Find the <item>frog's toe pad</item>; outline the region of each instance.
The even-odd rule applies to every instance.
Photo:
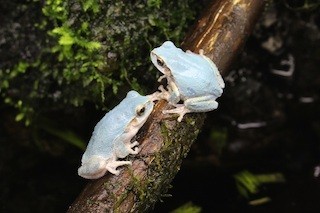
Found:
[[[130,154],[138,154],[140,150],[138,147],[134,147],[136,148],[130,150]]]
[[[139,142],[137,141],[135,141],[129,145],[131,149],[132,148],[136,146],[139,145]]]
[[[177,120],[179,122],[181,122],[185,114],[190,112],[190,110],[186,108],[183,105],[182,107],[178,107],[174,109],[168,110],[164,110],[163,113],[166,114],[179,114],[179,116]]]
[[[139,145],[138,141],[134,141],[133,143],[127,144],[126,145],[127,151],[128,149],[129,154],[138,154],[140,150],[138,147],[134,147],[138,145]]]
[[[119,175],[120,171],[118,170],[117,169],[118,166],[127,165],[132,165],[132,162],[130,161],[112,161],[114,162],[109,162],[107,166],[106,167],[109,172],[115,175]]]

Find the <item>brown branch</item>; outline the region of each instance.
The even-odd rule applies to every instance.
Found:
[[[223,76],[239,52],[247,37],[251,32],[264,7],[265,1],[261,0],[256,1],[252,0],[218,0],[213,2],[190,31],[183,42],[182,46],[192,51],[196,52],[200,49],[203,49],[206,56],[213,60],[219,69]]]
[[[205,116],[203,113],[193,114],[186,115],[181,123],[176,122],[177,117],[166,116],[160,112],[169,107],[165,101],[160,101],[156,105],[154,110],[147,122],[136,137],[140,144],[141,151],[138,155],[129,157],[133,162],[132,166],[122,167],[120,175],[116,176],[108,173],[103,177],[97,180],[90,181],[82,192],[70,207],[68,212],[141,212],[150,210],[154,205],[168,189],[172,180],[178,172],[183,159],[187,154],[193,142],[196,138],[203,124]],[[247,36],[250,32],[264,5],[264,1],[256,0],[222,0],[213,2],[203,16],[197,23],[183,42],[183,48],[197,52],[202,48],[205,54],[214,61],[224,76],[227,69],[239,51]]]

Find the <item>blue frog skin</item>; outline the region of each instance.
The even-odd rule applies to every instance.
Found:
[[[124,99],[114,108],[105,115],[96,125],[86,150],[82,157],[82,164],[78,171],[79,176],[89,179],[96,179],[101,177],[108,171],[113,174],[118,175],[120,171],[116,169],[118,166],[127,165],[132,165],[131,161],[121,161],[117,158],[124,158],[130,154],[137,154],[139,150],[137,141],[131,142],[131,140],[146,121],[153,109],[154,104],[151,96],[143,96],[135,91],[130,91]]]
[[[222,95],[223,89],[225,86],[224,82],[215,64],[210,59],[203,55],[203,50],[198,54],[188,51],[185,52],[179,48],[178,48],[170,41],[166,41],[159,47],[152,50],[150,55],[153,63],[160,72],[164,74],[164,75],[160,77],[158,81],[160,81],[166,77],[168,84],[166,91],[163,86],[158,87],[161,92],[153,95],[158,96],[158,99],[165,99],[172,105],[176,107],[174,109],[162,111],[164,113],[175,113],[179,114],[178,120],[180,123],[186,113],[195,112],[204,112],[211,111],[217,108],[218,106],[216,99]],[[179,101],[183,101],[183,104],[178,104]]]

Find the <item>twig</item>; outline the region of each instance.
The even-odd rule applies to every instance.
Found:
[[[186,115],[182,122],[178,123],[175,117],[164,115],[161,112],[169,107],[165,101],[160,101],[156,105],[152,114],[145,125],[140,131],[136,138],[140,143],[141,152],[136,156],[132,157],[133,165],[129,167],[123,167],[119,176],[108,174],[98,180],[90,181],[82,192],[70,207],[68,213],[91,212],[144,212],[150,210],[154,205],[168,189],[172,180],[179,170],[182,161],[186,156],[193,142],[196,138],[203,124],[205,117],[204,113],[192,114]],[[264,1],[260,0],[221,0],[212,2],[208,9],[187,36],[183,43],[183,48],[198,52],[203,48],[205,54],[214,61],[222,74],[225,75],[228,68],[239,51],[254,25],[264,5]]]

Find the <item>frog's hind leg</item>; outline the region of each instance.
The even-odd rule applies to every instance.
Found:
[[[106,165],[107,167],[107,163],[105,159],[101,157],[97,156],[93,156],[88,162],[82,164],[81,166],[78,170],[78,175],[85,178],[90,179],[96,179],[101,177],[105,174],[107,170]]]
[[[175,104],[176,108],[168,110],[164,110],[163,113],[166,114],[179,114],[179,116],[177,120],[179,121],[177,122],[181,122],[185,114],[191,112],[191,111],[182,104],[176,104],[176,106]]]
[[[163,112],[164,114],[175,113],[179,114],[178,121],[179,122],[181,122],[183,118],[186,113],[195,112],[206,112],[211,111],[217,108],[218,107],[218,103],[215,101],[213,96],[205,96],[201,97],[197,97],[188,99],[184,101],[184,104],[177,104],[173,105],[177,108],[169,110],[164,110]]]
[[[206,112],[211,111],[217,108],[218,107],[218,103],[215,101],[215,97],[210,95],[207,96],[190,98],[185,101],[184,102],[185,107],[191,111],[194,112]]]
[[[119,175],[120,171],[116,169],[118,168],[117,167],[124,165],[132,165],[132,162],[130,161],[120,161],[114,160],[112,161],[107,163],[106,168],[109,172],[115,175]]]

